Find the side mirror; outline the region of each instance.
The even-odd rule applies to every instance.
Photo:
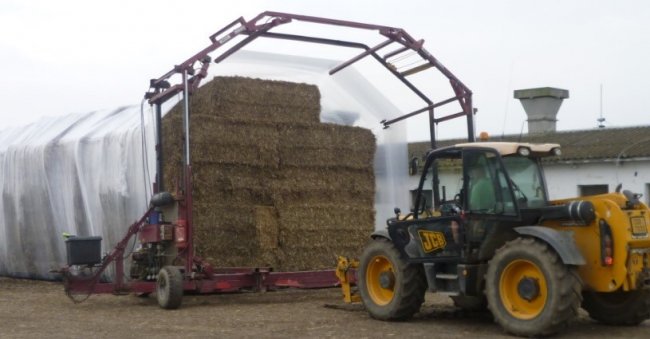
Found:
[[[395,212],[396,217],[400,217],[399,216],[401,213],[401,209],[399,207],[395,207],[394,210],[394,214]]]
[[[640,203],[641,194],[634,193],[628,190],[623,190],[623,194],[626,198],[627,200],[626,204],[628,208],[632,208]]]

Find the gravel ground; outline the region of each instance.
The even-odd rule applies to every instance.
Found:
[[[262,337],[305,338],[328,337],[363,338],[406,337],[463,338],[510,338],[494,323],[490,314],[465,312],[455,308],[447,297],[429,294],[420,312],[412,320],[405,322],[384,322],[371,319],[361,305],[345,305],[340,298],[340,291],[336,289],[308,290],[284,290],[275,292],[185,296],[181,309],[169,311],[159,308],[154,297],[143,298],[134,296],[94,295],[83,303],[75,304],[66,297],[61,283],[0,278],[0,338],[119,338],[142,337],[172,338],[185,337]],[[636,327],[613,327],[596,324],[583,313],[559,338],[650,338],[650,320]]]

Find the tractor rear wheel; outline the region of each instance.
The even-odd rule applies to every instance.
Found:
[[[498,250],[489,264],[486,279],[486,294],[489,308],[497,322],[508,332],[524,336],[544,336],[553,334],[564,328],[577,314],[581,300],[581,282],[574,269],[564,265],[555,251],[549,248],[546,244],[531,238],[518,238],[507,243]]]
[[[421,266],[411,265],[406,262],[392,243],[386,239],[375,239],[368,244],[360,258],[360,264],[358,274],[358,282],[359,292],[366,309],[373,318],[383,320],[404,320],[413,316],[419,309],[424,300],[424,296],[427,286]]]
[[[157,275],[156,292],[157,299],[159,306],[165,309],[176,309],[181,305],[183,294],[183,276],[180,270],[173,266],[164,266]]]
[[[584,300],[582,305],[592,319],[608,325],[614,325],[635,326],[650,318],[650,291],[646,290],[637,290],[627,292],[619,291],[607,293],[597,292],[584,292],[583,295]]]

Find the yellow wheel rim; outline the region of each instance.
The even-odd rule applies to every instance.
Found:
[[[383,275],[385,280],[386,275],[394,277],[394,269],[392,264],[385,256],[376,256],[371,259],[368,265],[366,272],[366,283],[369,294],[373,302],[378,305],[387,305],[393,299],[394,293],[394,284],[390,284],[388,285],[384,282],[384,286],[382,286],[381,279]]]
[[[546,304],[548,292],[547,287],[547,283],[543,273],[537,265],[530,261],[526,260],[515,260],[508,264],[501,274],[499,289],[502,303],[505,308],[513,317],[524,320],[532,319],[536,317],[543,311]]]

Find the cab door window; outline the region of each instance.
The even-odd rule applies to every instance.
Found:
[[[473,213],[496,214],[507,214],[512,215],[516,214],[516,210],[512,193],[509,186],[507,177],[498,156],[495,152],[485,151],[467,151],[464,155],[465,174],[467,178],[467,184],[466,188],[467,196],[467,210]]]

